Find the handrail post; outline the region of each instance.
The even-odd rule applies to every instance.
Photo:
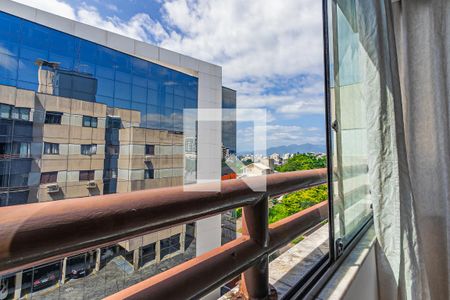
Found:
[[[268,247],[269,242],[268,219],[268,204],[269,198],[268,194],[265,194],[260,201],[253,205],[244,207],[243,209],[242,226],[242,231],[243,235],[248,235],[254,241],[264,248]],[[241,285],[240,290],[242,295],[247,299],[268,299],[270,294],[269,281],[268,255],[264,255],[251,267],[244,272],[241,277]]]

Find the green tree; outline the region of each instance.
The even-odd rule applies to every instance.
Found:
[[[307,208],[326,200],[327,200],[327,185],[323,185],[299,191],[284,196],[281,200],[276,202],[274,206],[269,209],[269,223],[272,223],[287,217]]]
[[[315,187],[291,193],[282,197],[281,201],[273,200],[273,205],[269,210],[269,223],[275,222],[321,202],[327,200],[327,188],[326,184],[321,186]],[[283,165],[276,168],[277,172],[287,172],[301,170],[306,170],[326,167],[326,157],[324,156],[317,157],[315,154],[307,153],[305,154],[296,154]]]
[[[296,154],[291,158],[284,164],[280,166],[276,167],[276,171],[281,172],[287,172],[301,170],[308,170],[313,169],[322,168],[326,167],[326,156],[317,156],[311,153],[306,153],[304,154]]]

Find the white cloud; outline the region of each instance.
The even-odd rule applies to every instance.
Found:
[[[317,77],[306,76],[288,83],[286,78],[266,79],[258,79],[250,81],[239,82],[235,87],[239,93],[239,99],[238,106],[242,108],[257,107],[268,107],[280,116],[291,119],[298,118],[300,114],[323,114],[324,110],[323,83],[321,77]]]
[[[238,107],[267,107],[270,111],[270,120],[281,118],[298,118],[300,114],[324,114],[322,73],[323,69],[321,1],[309,0],[160,0],[162,20],[157,20],[147,13],[139,13],[126,20],[114,16],[110,17],[102,15],[96,7],[85,4],[77,7],[72,7],[62,0],[14,0],[22,3],[130,37],[156,44],[169,49],[221,65],[223,69],[223,81],[225,85],[238,90]],[[292,133],[288,127],[279,127],[282,132]],[[283,138],[290,139],[296,134],[286,134]],[[305,75],[293,81],[289,78]],[[111,6],[108,13],[114,12],[115,8]],[[281,136],[281,132],[272,136]]]
[[[103,17],[99,12],[96,7],[84,3],[78,7],[73,7],[61,0],[13,0],[15,1],[33,7],[64,17],[78,21],[113,32],[147,42],[157,43],[169,37],[160,23],[154,21],[147,13],[140,13],[135,15],[128,20],[123,20],[116,16],[110,17]],[[114,11],[118,8],[113,5],[106,5],[109,9]]]
[[[95,7],[84,4],[78,9],[76,13],[78,21],[113,32],[140,40],[150,42],[149,36],[151,36],[157,41],[167,38],[167,34],[160,23],[153,20],[148,14],[140,13],[135,15],[127,21],[124,21],[116,16],[103,18]]]
[[[162,24],[145,13],[140,13],[127,20],[123,20],[117,17],[102,17],[95,7],[84,4],[80,7],[74,8],[62,0],[14,0],[50,12],[145,41],[155,41],[164,47],[222,65],[226,80],[232,82],[239,81],[245,78],[266,78],[276,75],[293,75],[301,73],[309,73],[318,74],[322,72],[321,2],[314,0],[243,0],[162,0],[162,15],[167,24]],[[118,9],[113,5],[106,5],[113,10]],[[165,30],[163,25],[168,25]]]
[[[247,77],[269,77],[275,75],[292,75],[300,73],[312,73],[316,74],[322,71],[321,2],[314,0],[254,0],[250,1],[230,0],[169,0],[163,2],[163,11],[167,22],[179,32],[172,31],[169,38],[165,40],[160,44],[176,51],[186,52],[193,56],[218,63],[223,66],[223,71],[228,80],[237,81]],[[182,31],[183,35],[177,33]]]
[[[38,0],[14,0],[14,1],[33,7],[64,17],[75,20],[76,18],[75,10],[68,4],[66,2],[57,0],[44,0],[46,1]]]
[[[321,145],[325,144],[325,136],[323,131],[315,127],[304,127],[292,125],[268,125],[266,128],[266,140],[268,147],[274,147],[283,145],[308,143]],[[253,128],[249,126],[244,128],[239,128],[237,136],[237,142],[238,152],[244,152],[253,149]],[[265,137],[257,137],[257,139],[262,139]],[[259,151],[263,149],[255,149]]]

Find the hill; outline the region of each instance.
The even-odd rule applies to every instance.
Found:
[[[307,144],[293,144],[285,146],[272,147],[267,149],[267,155],[270,155],[274,153],[277,153],[281,155],[287,153],[306,153],[310,152],[319,153],[325,153],[326,151],[326,146],[324,145],[318,145],[306,143]]]

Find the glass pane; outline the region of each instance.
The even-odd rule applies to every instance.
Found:
[[[252,60],[253,55],[245,57],[236,50],[231,40],[229,50],[223,49],[223,56],[239,53],[233,65],[243,65],[235,70],[249,75],[241,78],[222,78],[220,67],[201,63],[185,56],[175,59],[181,65],[171,68],[172,55],[166,59],[164,65],[149,61],[16,17],[0,12],[0,165],[0,206],[44,202],[48,205],[68,199],[169,187],[196,182],[203,174],[216,172],[217,180],[232,180],[238,177],[235,170],[227,166],[226,158],[241,155],[249,176],[303,170],[326,167],[322,97],[323,80],[321,74],[305,74],[305,65],[310,66],[310,61],[297,54],[298,43],[288,43],[289,48],[268,49],[265,61],[242,63],[241,59]],[[100,299],[194,257],[239,236],[242,231],[242,213],[237,209],[214,218],[214,225],[204,229],[196,222],[137,237],[20,272],[20,287],[16,287],[23,297],[34,299]],[[253,137],[243,128],[238,128],[234,111],[228,121],[222,122],[222,129],[211,130],[202,143],[216,147],[205,156],[218,164],[198,167],[197,156],[199,137],[197,131],[198,123],[189,134],[183,123],[187,108],[211,107],[235,109],[239,91],[247,104],[270,102],[266,113],[279,119],[269,124],[268,143],[262,150],[273,149],[264,154],[251,152]],[[276,222],[327,200],[327,190],[325,185],[268,199],[270,223]],[[295,239],[285,248],[272,254],[274,261],[290,247],[296,254],[313,253],[309,262],[317,263],[327,252],[327,224],[319,223],[312,231]],[[305,35],[295,27],[285,29],[286,36],[274,40],[287,41]],[[313,113],[304,118],[303,98],[314,101]],[[290,60],[277,67],[282,53],[288,54]],[[222,87],[222,82],[233,83],[240,91]],[[309,242],[302,242],[314,233],[313,246],[305,250]],[[242,141],[248,143],[238,151],[237,130]],[[320,37],[322,29],[316,25],[316,31],[307,35]],[[277,69],[271,78],[265,76],[270,69]],[[138,52],[140,44],[134,43],[129,45]],[[279,20],[267,26],[279,28]],[[248,90],[258,93],[247,99]],[[316,15],[320,14],[320,5],[315,5]],[[265,67],[253,75],[259,64]],[[217,235],[210,239],[211,232]],[[311,65],[311,69],[322,69]]]
[[[366,111],[363,82],[364,72],[362,62],[366,53],[360,43],[356,25],[358,18],[355,12],[355,1],[339,1],[332,1],[330,19],[331,32],[332,39],[330,43],[332,57],[331,72],[332,81],[331,96],[333,116],[334,139],[333,152],[334,189],[335,235],[336,239],[341,239],[345,245],[371,214],[371,207],[368,177],[368,159]]]

